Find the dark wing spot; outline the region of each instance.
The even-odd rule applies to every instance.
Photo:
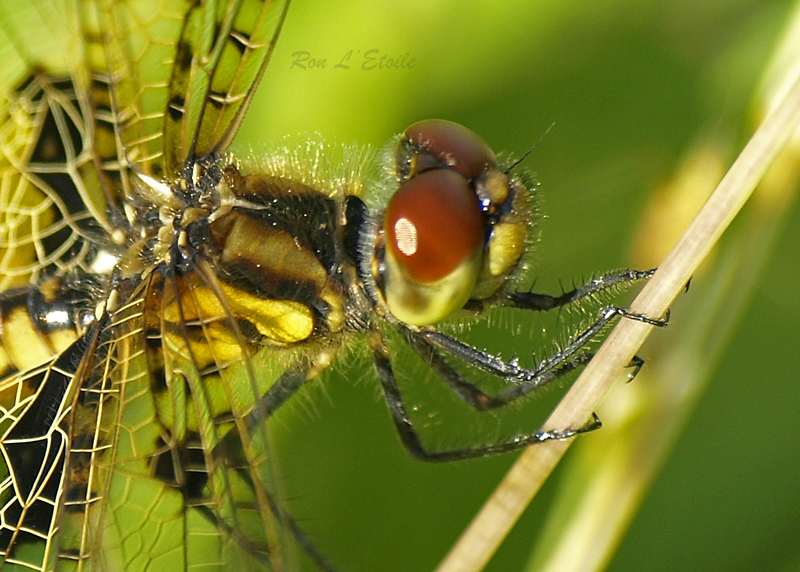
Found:
[[[247,45],[250,41],[250,37],[249,34],[236,30],[232,30],[230,35],[229,40],[231,44],[239,52],[240,56],[244,56],[247,50]]]
[[[213,91],[209,91],[206,101],[212,105],[216,109],[220,110],[224,108],[224,100],[227,94]]]
[[[185,41],[181,41],[176,44],[176,53],[174,63],[175,70],[179,70],[183,73],[188,73],[191,66],[193,56],[192,51],[193,51],[191,45]]]
[[[185,98],[179,95],[175,95],[170,101],[167,107],[167,112],[173,121],[179,121],[183,116],[184,112]]]
[[[179,488],[187,500],[197,500],[203,498],[203,492],[208,481],[208,475],[205,468],[205,456],[201,445],[200,436],[196,433],[188,433],[185,441],[171,449],[161,437],[156,439],[155,447],[160,453],[155,454],[154,476],[168,485]],[[178,465],[181,470],[175,470]]]

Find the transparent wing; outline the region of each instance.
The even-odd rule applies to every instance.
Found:
[[[197,271],[181,277],[157,270],[144,280],[126,303],[47,363],[0,381],[0,570],[127,570],[283,570],[291,539],[273,497],[275,493],[265,413],[260,401],[279,376],[280,367],[254,369],[250,358],[251,346],[238,330],[222,289],[207,266],[200,264]]]
[[[108,182],[95,165],[98,158],[91,92],[88,75],[80,64],[80,51],[65,49],[78,43],[76,12],[63,3],[50,4],[41,0],[0,5],[0,55],[5,66],[0,82],[0,286],[2,290],[36,281],[44,270],[60,275],[78,267],[88,270],[93,247],[111,230],[107,216]]]
[[[130,301],[114,313],[95,351],[100,360],[82,388],[74,418],[91,421],[75,425],[65,483],[64,520],[59,538],[59,553],[76,554],[103,570],[190,569],[250,571],[284,569],[280,562],[285,557],[287,543],[273,498],[269,445],[263,416],[259,412],[259,400],[276,377],[260,369],[257,377],[249,356],[250,349],[238,331],[211,275],[200,277],[208,268],[181,277],[159,269],[146,278]],[[83,483],[69,480],[84,473],[87,477]],[[69,545],[76,538],[82,539],[78,546]]]
[[[0,381],[0,570],[33,570],[284,569],[285,530],[272,499],[270,453],[260,399],[281,369],[253,368],[250,342],[242,335],[223,288],[208,265],[199,260],[196,270],[179,276],[160,267],[152,270],[122,298],[128,300],[63,351],[35,367],[12,373]],[[0,5],[0,55],[5,63],[0,88],[0,290],[41,283],[44,275],[92,276],[100,249],[123,249],[135,236],[126,210],[135,201],[132,172],[179,175],[187,158],[223,149],[233,135],[270,54],[288,2],[139,0],[33,1]],[[168,110],[187,89],[178,121]]]
[[[95,245],[121,244],[138,237],[129,227],[127,208],[134,199],[133,171],[173,180],[182,175],[186,160],[224,149],[233,137],[271,54],[288,7],[288,0],[187,1],[183,0],[59,0],[0,4],[0,51],[5,67],[0,82],[0,290],[36,281],[46,268],[61,274],[78,267],[89,273]]]
[[[90,466],[73,462],[75,474],[70,477],[71,484],[65,486],[65,462],[77,450],[83,452],[93,441],[75,438],[75,398],[88,366],[87,357],[94,354],[95,333],[90,333],[75,342],[60,354],[41,366],[10,377],[0,382],[0,454],[0,570],[68,570],[70,565],[80,562],[80,554],[76,547],[80,537],[63,538],[64,506],[73,504],[73,499],[90,472]]]
[[[102,79],[110,88],[110,111],[118,131],[120,155],[118,161],[151,176],[175,179],[182,175],[185,160],[226,148],[235,133],[257,83],[264,71],[286,14],[289,0],[195,0],[142,0],[114,1],[93,0],[83,3],[83,37],[99,49],[91,50],[90,69],[107,71]]]
[[[195,6],[187,15],[179,42],[169,88],[169,99],[165,122],[165,161],[169,173],[180,173],[187,158],[199,157],[227,147],[239,126],[257,84],[267,65],[288,8],[289,0],[238,0],[227,3],[210,2]]]

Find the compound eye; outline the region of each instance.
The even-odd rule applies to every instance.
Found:
[[[425,172],[414,177],[402,185],[392,198],[386,212],[384,223],[388,249],[408,278],[419,284],[428,284],[441,280],[482,251],[485,232],[482,215],[475,193],[464,178],[456,172],[446,169],[439,169]]]
[[[446,166],[456,171],[470,181],[488,169],[498,166],[496,156],[489,146],[476,134],[460,124],[443,120],[426,120],[414,124],[406,130],[403,136],[404,143],[411,148],[414,162],[409,177],[427,170]]]

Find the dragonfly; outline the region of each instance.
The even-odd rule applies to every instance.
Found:
[[[439,449],[422,440],[394,373],[399,365],[387,340],[396,338],[462,401],[477,411],[500,410],[579,369],[592,357],[591,344],[612,321],[622,317],[663,324],[610,306],[555,351],[529,368],[472,346],[436,325],[454,315],[479,316],[498,306],[537,312],[574,305],[648,278],[653,271],[615,271],[555,296],[518,288],[530,268],[529,252],[536,233],[536,183],[513,162],[502,162],[480,137],[463,126],[441,120],[421,120],[390,141],[381,156],[351,148],[343,153],[315,140],[255,161],[232,156],[228,150],[264,73],[288,12],[289,0],[33,0],[0,7],[0,40],[3,64],[0,130],[0,570],[298,570],[292,545],[324,569],[332,569],[282,503],[269,427],[270,417],[303,387],[318,379],[352,338],[363,340],[401,442],[413,457],[428,461],[450,461],[503,453],[551,439],[567,439],[600,426],[597,418],[557,431],[532,431],[472,447]],[[471,379],[471,371],[500,380],[502,390],[489,394]]]

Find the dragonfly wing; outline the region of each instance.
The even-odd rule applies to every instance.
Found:
[[[209,2],[194,3],[184,17],[167,91],[167,104],[164,115],[164,164],[167,175],[176,176],[182,173],[187,160],[224,150],[233,138],[272,53],[288,8],[289,0],[236,0],[231,2]]]
[[[95,367],[91,382],[85,386],[86,395],[103,394],[91,410],[82,405],[76,418],[95,420],[86,426],[85,436],[98,435],[93,447],[91,484],[83,501],[89,509],[76,529],[93,538],[82,550],[106,569],[136,570],[151,565],[158,569],[279,570],[287,542],[273,498],[269,443],[258,400],[275,380],[274,372],[255,371],[250,356],[251,348],[237,328],[225,298],[207,267],[183,276],[161,268],[149,274],[129,302],[114,313],[100,341],[98,355],[107,356]],[[66,475],[76,475],[87,462],[74,450]],[[84,441],[80,427],[76,426],[75,444]],[[69,519],[77,511],[65,511]]]
[[[50,273],[64,278],[65,288],[85,287],[92,315],[101,314],[86,332],[57,347],[48,346],[37,364],[8,363],[0,388],[0,570],[22,567],[41,570],[170,569],[285,569],[285,528],[273,501],[271,457],[260,399],[285,367],[268,359],[255,368],[251,356],[254,344],[241,331],[225,290],[201,255],[192,270],[178,272],[148,255],[131,261],[140,268],[122,280],[97,266],[103,252],[110,253],[115,264],[126,247],[141,237],[136,204],[141,204],[139,175],[179,177],[186,159],[225,150],[265,67],[284,17],[288,1],[67,0],[62,2],[33,1],[0,8],[0,52],[9,64],[0,82],[0,289],[24,287],[36,292]],[[179,119],[168,111],[185,86],[187,92]],[[125,301],[118,307],[100,311],[109,293]],[[24,303],[12,309],[25,313]]]
[[[82,68],[64,46],[75,44],[79,38],[66,23],[77,22],[77,15],[64,4],[53,5],[51,12],[35,1],[0,9],[0,52],[9,66],[0,79],[0,238],[0,286],[2,290],[35,282],[45,273],[61,275],[78,268],[88,271],[98,244],[110,230],[107,214],[107,183],[97,168],[93,111],[87,75],[78,73]]]
[[[66,514],[81,505],[80,494],[90,473],[90,464],[79,462],[93,452],[92,439],[76,438],[74,402],[96,350],[96,327],[48,362],[40,366],[4,379],[0,384],[0,405],[3,415],[0,425],[0,472],[2,476],[0,495],[2,519],[0,527],[0,569],[67,570],[82,562],[81,544],[82,536],[69,529]],[[73,474],[64,471],[68,457],[72,463]]]

